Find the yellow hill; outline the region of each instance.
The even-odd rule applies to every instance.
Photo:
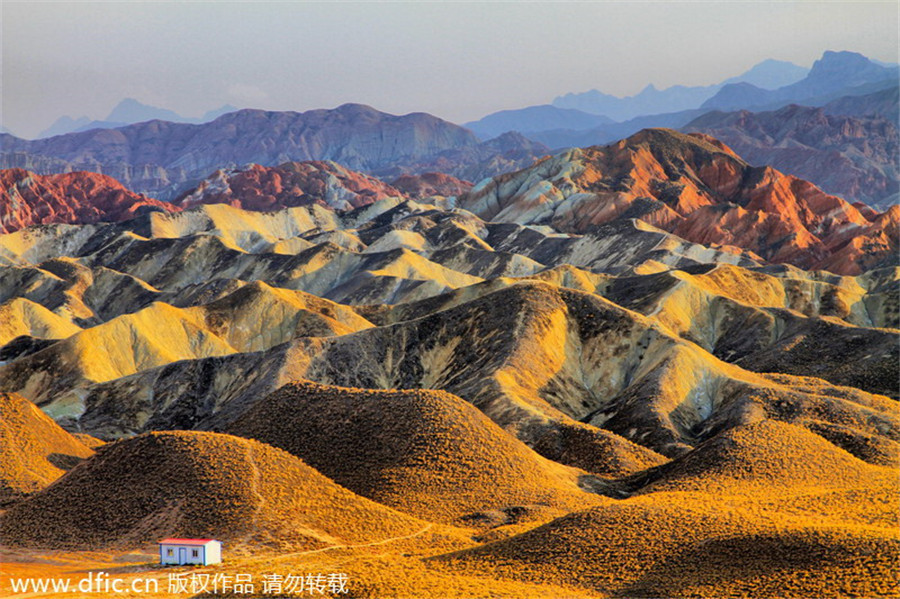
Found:
[[[424,518],[447,523],[459,519],[475,525],[499,516],[504,521],[513,514],[575,508],[596,502],[598,498],[578,488],[579,472],[543,459],[497,426],[470,404],[449,393],[429,390],[381,391],[342,388],[304,382],[287,385],[257,404],[230,427],[228,432],[254,438],[292,452],[346,488],[371,499]]]
[[[297,337],[341,335],[372,327],[373,325],[346,306],[299,291],[276,288],[258,281],[244,286],[220,300],[189,310],[202,315],[207,327],[237,351],[246,352],[268,349]]]
[[[24,298],[16,298],[0,306],[0,347],[17,337],[23,335],[45,339],[63,339],[81,331],[81,328],[64,318],[56,314],[39,304]]]
[[[103,446],[94,457],[49,488],[12,508],[0,520],[0,534],[8,545],[51,548],[142,547],[165,537],[212,537],[235,544],[263,544],[278,548],[317,548],[332,545],[372,542],[414,533],[426,524],[357,496],[332,482],[297,458],[282,451],[257,442],[221,434],[183,431],[147,434]]]
[[[796,491],[806,488],[817,491],[865,486],[870,483],[893,478],[892,471],[866,463],[804,428],[787,423],[770,420],[764,420],[734,428],[712,438],[689,453],[658,468],[650,477],[659,476],[659,480],[651,483],[643,492],[700,490],[711,493],[740,493],[743,487],[751,486],[774,492],[777,487],[790,487]]]
[[[758,512],[750,501],[737,506],[719,502],[713,493],[662,493],[604,505],[568,515],[543,526],[502,541],[439,558],[433,564],[439,571],[496,576],[513,580],[578,586],[613,597],[711,597],[734,596],[758,597],[893,596],[899,591],[895,568],[900,552],[896,528],[855,527],[837,522],[812,521],[777,512]]]
[[[16,394],[0,393],[0,505],[22,498],[47,486],[83,459],[94,455],[92,449],[64,430],[32,403]]]
[[[159,301],[139,311],[121,316],[78,333],[35,354],[22,358],[0,370],[0,385],[21,393],[33,401],[41,402],[56,395],[60,389],[110,381],[178,361],[264,350],[302,336],[325,336],[345,334],[371,327],[370,323],[348,307],[298,291],[273,288],[259,281],[245,285],[212,303],[192,308],[178,308]],[[57,417],[78,413],[81,407],[77,400],[71,405],[47,406],[48,412]]]

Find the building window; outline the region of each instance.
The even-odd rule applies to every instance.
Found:
[[[199,552],[197,549],[193,549],[195,550],[192,550],[192,557],[196,558],[199,557]]]
[[[166,550],[166,555],[170,557],[174,555],[174,550],[171,548],[170,548]]]

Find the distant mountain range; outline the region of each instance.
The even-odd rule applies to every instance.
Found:
[[[813,106],[820,106],[845,96],[865,95],[898,85],[898,66],[882,66],[857,53],[847,52],[827,52],[808,70],[780,61],[766,61],[743,74],[713,86],[693,87],[675,86],[661,91],[649,86],[638,95],[619,99],[596,91],[558,97],[551,105],[530,107],[494,113],[465,125],[483,137],[494,134],[504,127],[521,133],[552,148],[581,147],[620,139],[648,127],[680,128],[710,110],[776,109],[791,103]],[[606,117],[606,122],[591,121],[591,117],[598,119]],[[790,84],[778,87],[777,83],[786,81]],[[554,123],[560,126],[541,126]]]
[[[540,105],[517,110],[507,110],[493,113],[478,121],[463,124],[482,139],[491,139],[507,132],[514,131],[525,134],[557,129],[566,129],[583,130],[611,124],[616,122],[605,116],[593,114],[574,109],[560,108],[550,105]]]
[[[402,174],[437,170],[471,180],[473,175],[484,177],[526,166],[548,151],[546,147],[514,134],[482,145],[469,130],[422,112],[397,117],[360,104],[347,104],[332,110],[313,110],[302,113],[243,110],[227,114],[209,123],[198,125],[154,120],[109,130],[94,130],[31,141],[3,135],[0,168],[23,168],[43,174],[84,170],[112,175],[132,190],[168,201],[218,168],[229,168],[250,163],[273,166],[290,161],[333,160],[348,168],[368,172],[376,171],[395,177]]]
[[[132,98],[126,98],[119,103],[104,120],[98,121],[85,116],[74,118],[67,116],[63,116],[56,120],[51,126],[40,133],[39,138],[45,138],[75,132],[85,131],[93,129],[109,129],[152,120],[162,120],[171,122],[200,124],[211,121],[226,113],[238,110],[235,106],[225,105],[218,109],[209,111],[199,118],[184,117],[173,111],[144,104]]]
[[[742,82],[724,86],[718,93],[702,104],[700,108],[723,110],[754,109],[775,109],[792,103],[809,106],[820,106],[841,97],[868,94],[891,86],[896,87],[900,72],[896,66],[886,67],[873,62],[861,54],[850,52],[829,52],[816,62],[806,77],[795,83],[776,89],[764,89],[747,82]]]
[[[359,104],[302,112],[232,111],[204,124],[190,123],[172,111],[151,107],[130,99],[120,103],[103,123],[85,123],[64,116],[63,129],[77,127],[90,129],[31,141],[1,133],[0,168],[23,168],[43,175],[84,170],[111,175],[136,192],[169,201],[188,191],[215,170],[240,168],[252,163],[272,168],[287,162],[326,160],[391,181],[403,175],[440,173],[471,182],[526,167],[553,150],[606,144],[630,136],[643,129],[660,127],[710,133],[724,140],[755,165],[767,164],[809,180],[844,198],[887,208],[897,197],[898,97],[898,66],[881,64],[853,52],[827,52],[809,70],[772,59],[718,85],[693,88],[678,86],[661,91],[651,87],[631,98],[613,98],[596,92],[559,98],[552,104],[498,112],[466,124],[467,129],[422,112],[396,117]],[[641,113],[620,123],[595,112],[600,104],[585,103],[596,95],[618,116]],[[789,103],[804,103],[812,109],[780,112]],[[113,128],[117,121],[141,121]],[[559,106],[568,102],[584,109]],[[201,120],[233,107],[224,107]],[[741,108],[720,110],[717,106]]]
[[[464,180],[476,182],[488,177],[530,166],[535,160],[550,154],[550,149],[545,145],[527,138],[519,133],[509,132],[485,142],[445,150],[419,161],[400,162],[389,167],[374,169],[372,173],[384,178],[392,179],[405,174],[421,174],[433,172],[445,173]]]
[[[826,52],[800,80],[776,89],[763,89],[759,75],[755,84],[745,80],[722,84],[716,94],[702,103],[684,110],[642,115],[622,122],[606,122],[586,129],[589,117],[604,118],[569,108],[541,106],[492,114],[467,126],[483,135],[496,132],[498,125],[515,126],[531,139],[557,149],[605,144],[630,136],[645,128],[662,127],[707,132],[730,145],[752,164],[773,166],[783,171],[812,181],[827,191],[854,201],[863,201],[883,209],[897,201],[898,149],[898,67],[875,62],[853,52]],[[775,73],[785,65],[776,63],[762,63],[756,73]],[[633,97],[624,102],[638,111],[650,105]],[[553,122],[566,123],[558,128],[540,130],[540,124]],[[786,109],[791,103],[806,105],[809,109]],[[688,89],[696,90],[701,88],[671,89],[672,98]],[[669,106],[673,108],[686,106],[676,99]],[[753,69],[740,78],[755,74]]]
[[[770,59],[760,63],[744,73],[715,85],[690,87],[678,85],[661,90],[650,84],[637,95],[621,98],[607,94],[595,89],[587,92],[575,94],[571,93],[555,98],[552,105],[559,108],[575,109],[594,114],[603,115],[617,121],[625,121],[642,115],[658,113],[675,112],[699,107],[703,102],[712,97],[724,86],[741,83],[751,84],[764,89],[775,89],[801,80],[808,74],[809,70],[789,62]]]

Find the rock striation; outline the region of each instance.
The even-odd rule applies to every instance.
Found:
[[[311,161],[307,162],[290,162],[274,167],[254,165],[242,170],[218,170],[205,179],[197,186],[175,199],[172,203],[185,209],[205,204],[225,204],[246,210],[261,211],[275,211],[285,208],[318,204],[337,211],[358,208],[386,198],[403,196],[403,192],[377,179],[345,168],[337,163],[329,161]]]
[[[93,173],[81,172],[43,176],[21,169],[0,170],[0,233],[8,233],[28,226],[51,223],[66,223],[79,224],[125,220],[150,211],[175,212],[178,208],[170,204],[131,192],[113,178]]]
[[[829,113],[827,108],[811,108],[792,105],[776,111],[755,113],[744,111],[729,113],[712,112],[694,120],[681,130],[688,132],[701,132],[721,140],[749,163],[756,165],[770,165],[780,171],[812,182],[828,193],[862,202],[883,210],[897,202],[900,185],[900,135],[897,128],[897,119],[878,116],[849,116]]]
[[[895,263],[899,236],[894,209],[876,216],[862,211],[837,196],[829,195],[812,184],[769,167],[752,167],[719,140],[700,134],[687,135],[664,129],[647,129],[615,144],[567,151],[537,163],[533,167],[484,181],[459,199],[459,205],[490,221],[549,225],[560,231],[584,233],[606,223],[629,218],[637,219],[691,241],[717,248],[741,248],[771,262],[791,264],[806,269],[827,269],[840,274],[856,274],[880,264]]]

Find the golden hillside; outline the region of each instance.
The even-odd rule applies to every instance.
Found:
[[[743,488],[757,486],[764,492],[774,492],[779,487],[786,487],[795,493],[807,490],[819,491],[854,488],[895,482],[892,470],[867,463],[802,427],[770,420],[763,420],[755,423],[730,429],[701,444],[692,452],[636,477],[643,485],[642,492],[672,491],[701,491],[713,494],[740,494]],[[900,465],[900,451],[894,455],[894,465]]]
[[[0,534],[8,545],[56,548],[140,547],[164,537],[213,537],[236,544],[249,543],[281,549],[294,548],[313,549],[330,545],[376,541],[415,532],[425,524],[360,497],[340,487],[292,455],[257,442],[221,434],[183,431],[151,433],[98,448],[97,454],[50,488],[13,507],[0,519]]]
[[[894,596],[899,589],[895,566],[900,556],[900,489],[895,470],[868,465],[799,427],[767,420],[720,434],[683,457],[629,479],[629,485],[640,488],[637,495],[565,516],[536,529],[495,543],[438,558],[433,564],[441,571],[487,574],[520,581],[576,585],[614,597],[749,596],[769,597],[843,595]]]
[[[821,517],[817,520],[793,517],[787,512],[758,513],[753,506],[754,495],[741,502],[722,502],[707,494],[676,493],[635,498],[570,514],[532,531],[475,549],[440,558],[435,566],[441,571],[498,576],[507,579],[578,586],[614,597],[750,596],[754,597],[895,596],[898,590],[895,566],[900,555],[897,527],[850,526]]]
[[[429,390],[385,391],[353,389],[300,382],[283,387],[262,401],[228,428],[231,433],[250,437],[293,453],[339,484],[363,496],[417,516],[439,522],[461,521],[473,524],[494,519],[518,521],[532,512],[565,511],[595,503],[596,497],[579,488],[579,479],[585,475],[540,457],[468,403],[449,393]]]
[[[29,401],[15,394],[0,393],[0,478],[0,506],[22,498],[44,488],[77,464],[94,453],[90,447],[64,430]]]

